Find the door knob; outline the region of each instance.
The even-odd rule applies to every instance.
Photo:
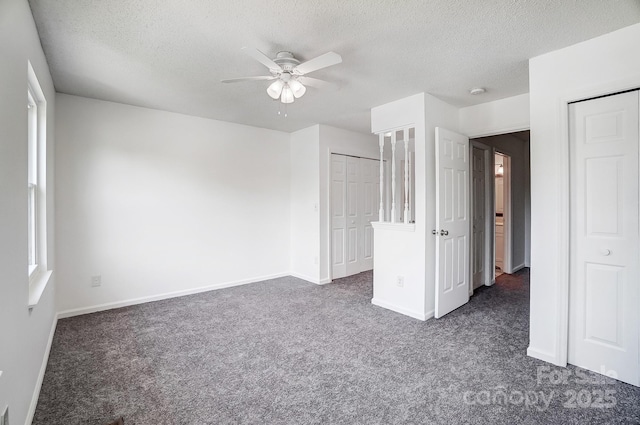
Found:
[[[434,235],[438,235],[438,234],[437,230],[433,229],[435,230],[432,230],[432,234]]]
[[[611,254],[611,250],[609,249],[604,248],[600,250],[601,254],[604,256],[609,256]]]
[[[448,235],[449,233],[449,232],[445,230],[441,230],[440,233],[440,235],[445,236],[443,235]]]

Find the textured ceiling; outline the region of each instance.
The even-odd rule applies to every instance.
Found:
[[[56,90],[65,93],[292,132],[318,122],[364,132],[370,131],[370,108],[423,90],[457,106],[472,105],[528,92],[528,58],[597,36],[640,21],[640,1],[634,0],[279,0],[30,0],[42,44],[49,62]],[[308,89],[307,94],[288,107],[288,117],[278,116],[279,102],[272,101],[266,93],[267,81],[221,84],[220,79],[266,74],[266,68],[240,51],[243,46],[254,46],[273,58],[280,49],[290,51],[303,61],[332,50],[342,55],[343,63],[309,75],[339,83],[335,90]],[[467,89],[478,86],[487,88],[486,95],[470,96]]]

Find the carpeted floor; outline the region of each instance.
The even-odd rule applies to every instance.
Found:
[[[640,389],[594,374],[554,367],[526,356],[528,341],[528,271],[513,275],[503,274],[494,287],[481,288],[467,305],[440,319],[421,322],[372,305],[372,273],[364,273],[320,287],[291,277],[60,320],[57,329],[33,424],[75,424],[102,425],[122,415],[127,425],[188,424],[564,424],[640,423]]]

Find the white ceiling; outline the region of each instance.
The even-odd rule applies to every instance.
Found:
[[[528,58],[594,37],[640,21],[640,2],[636,0],[291,0],[93,0],[29,0],[57,91],[65,93],[292,132],[318,122],[363,132],[370,132],[370,108],[419,92],[426,91],[456,106],[466,106],[528,92]],[[254,46],[273,58],[279,50],[289,50],[303,61],[332,50],[342,55],[343,63],[309,75],[339,83],[337,90],[308,89],[307,94],[288,107],[288,118],[277,115],[280,103],[268,98],[265,81],[230,84],[219,83],[221,79],[266,74],[266,68],[240,51],[243,46]],[[487,88],[487,94],[472,97],[467,90],[478,85]]]

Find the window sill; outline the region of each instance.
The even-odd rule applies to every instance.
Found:
[[[31,309],[37,305],[49,281],[52,274],[52,270],[46,270],[48,271],[38,272],[31,280],[29,286],[29,295],[28,308]]]

